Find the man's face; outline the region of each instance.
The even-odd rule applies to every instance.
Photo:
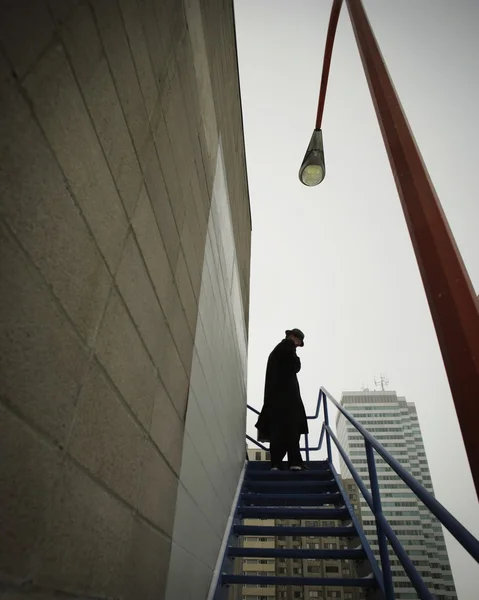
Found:
[[[302,342],[301,341],[297,336],[293,335],[291,335],[291,337],[294,342],[296,347],[301,347]]]

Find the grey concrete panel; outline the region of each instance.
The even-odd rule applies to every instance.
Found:
[[[176,285],[174,285],[170,291],[170,294],[164,308],[165,315],[167,319],[169,328],[183,366],[186,373],[190,374],[193,348],[193,335],[189,327],[186,315],[180,299]]]
[[[98,366],[92,363],[82,388],[68,446],[69,454],[132,506],[136,505],[142,466],[145,435],[129,413],[105,378]]]
[[[167,570],[169,559],[171,541],[161,533],[151,527],[148,523],[136,518],[133,523],[129,552],[123,578],[123,597],[127,600],[157,600],[164,598]]]
[[[137,508],[139,513],[163,530],[167,535],[171,536],[175,511],[178,482],[177,477],[163,457],[152,443],[147,440],[144,445],[143,463]]]
[[[160,376],[171,399],[180,417],[184,419],[187,404],[188,394],[189,379],[176,348],[172,337],[168,329],[166,329],[162,341],[164,347],[164,351],[160,363],[158,367]]]
[[[153,142],[152,138],[146,149],[146,155],[144,160],[145,180],[148,193],[166,251],[172,270],[176,265],[180,244],[179,232],[182,224],[177,222],[173,213],[164,181],[161,169]]]
[[[185,223],[181,232],[181,245],[187,266],[195,297],[199,298],[199,294],[201,285],[202,265],[199,261],[199,258],[193,241],[193,237],[188,223]]]
[[[60,29],[60,35],[65,47],[79,85],[82,90],[91,85],[92,79],[96,76],[96,72],[104,57],[102,46],[90,6],[84,2],[80,2],[64,21],[64,23]],[[87,45],[84,40],[88,40]]]
[[[101,147],[74,77],[63,50],[59,44],[55,44],[42,58],[25,81],[25,86],[30,97],[35,111],[72,190],[112,271],[116,270],[126,234],[127,226],[126,216]]]
[[[198,160],[203,169],[207,170],[206,177],[208,181],[211,181],[214,174],[213,170],[209,170],[208,156],[206,142],[203,125],[203,116],[200,102],[193,56],[192,53],[190,35],[182,37],[181,43],[177,44],[175,50],[176,61],[178,65],[178,69],[187,125],[193,153]]]
[[[174,289],[174,284],[173,275],[166,252],[155,217],[148,194],[144,186],[142,187],[137,207],[132,221],[132,225],[135,232],[138,243],[159,300],[164,310],[167,307],[168,301]]]
[[[223,506],[217,491],[224,479],[217,458],[211,455],[211,451],[205,452],[205,444],[202,439],[195,447],[187,434],[184,440],[181,475],[181,482],[195,502],[198,508],[210,524],[211,529],[221,538],[223,535],[226,522],[231,506]],[[198,422],[198,427],[206,434],[205,426]]]
[[[186,316],[190,329],[190,331],[195,332],[198,312],[198,304],[194,294],[186,263],[183,252],[180,251],[175,272],[175,279],[182,305],[185,311]]]
[[[93,14],[88,6],[81,4],[62,29],[62,37],[79,83],[88,109],[127,213],[131,216],[137,201],[142,177],[140,168],[109,68],[105,57]]]
[[[155,399],[158,382],[157,373],[139,334],[137,329],[117,291],[113,290],[101,325],[95,350],[98,358],[104,367],[137,418],[147,430],[150,425],[152,410]]]
[[[48,509],[52,500],[54,488],[60,471],[61,459],[60,451],[54,448],[0,404],[0,454],[2,458],[2,467],[0,471],[0,535],[2,542],[0,546],[0,579],[5,582],[11,579],[25,579],[30,573],[34,551],[37,543],[45,534],[45,522]]]
[[[211,199],[211,193],[214,174],[216,166],[216,157],[218,148],[219,132],[215,110],[209,62],[207,49],[203,15],[200,0],[185,0],[185,11],[189,33],[189,42],[195,75],[202,126],[205,140],[206,152],[203,152],[203,167],[200,171],[206,170],[205,184],[209,191],[205,191],[205,199],[209,203]]]
[[[80,1],[81,0],[46,0],[46,3],[48,6],[53,19],[57,26],[60,26],[64,24],[76,8]]]
[[[2,109],[0,117],[0,192],[2,199],[2,213],[42,273],[86,340],[92,342],[105,305],[110,285],[110,279],[107,269],[81,214],[72,197],[56,161],[28,107],[17,91],[12,80],[4,84],[2,91]],[[83,292],[88,288],[88,296]]]
[[[185,200],[183,194],[181,180],[188,176],[188,168],[183,161],[177,162],[173,154],[170,138],[163,115],[163,102],[162,109],[158,117],[153,135],[168,195],[178,229],[181,228],[185,215]],[[185,153],[188,151],[185,145]],[[176,135],[175,131],[172,135]]]
[[[162,359],[165,349],[166,322],[147,271],[133,235],[130,234],[126,244],[117,276],[117,281],[120,292],[127,306],[152,358],[157,369],[162,367]]]
[[[185,549],[197,559],[202,561],[205,565],[213,569],[216,562],[218,551],[222,538],[215,533],[210,522],[206,518],[194,500],[181,483],[178,488],[177,504],[173,542]],[[173,561],[169,568],[174,569]]]
[[[155,396],[150,431],[151,438],[158,447],[172,469],[179,475],[182,455],[184,422],[181,420],[162,383],[159,381]]]
[[[166,591],[165,600],[174,600],[191,597],[192,589],[199,598],[206,598],[213,571],[213,567],[208,567],[201,562],[191,554],[176,544],[172,544],[170,561],[171,567],[170,574]],[[189,574],[188,578],[183,577],[185,572]]]
[[[0,39],[19,78],[22,79],[26,73],[35,63],[52,38],[54,31],[54,24],[46,4],[35,0],[3,0],[2,5],[2,17],[0,21]]]
[[[159,136],[160,146],[159,144],[160,160],[166,161],[168,151],[170,155],[170,163],[173,159],[179,174],[178,185],[181,196],[177,195],[173,198],[170,197],[176,220],[179,225],[183,222],[186,209],[189,203],[189,180],[193,167],[191,143],[186,122],[186,112],[183,102],[177,66],[174,62],[175,68],[172,72],[172,77],[162,99],[162,103],[166,130],[166,137],[163,133]]]
[[[102,2],[95,2],[93,7],[104,48],[110,65],[116,87],[137,154],[142,150],[149,133],[149,122],[134,62],[130,50],[128,39],[117,0],[102,0]]]
[[[158,90],[150,58],[148,47],[143,30],[139,8],[136,0],[119,0],[121,10],[133,58],[148,116],[151,117],[158,99]]]
[[[68,592],[92,595],[119,596],[121,592],[122,577],[127,557],[127,547],[132,521],[131,512],[119,501],[113,497],[68,460],[64,466],[62,474],[49,515],[47,534],[39,547],[38,558],[38,565],[33,574],[33,581],[43,587],[63,590]]]
[[[87,350],[69,322],[54,300],[48,287],[44,284],[36,270],[21,250],[1,228],[0,233],[0,276],[3,291],[0,303],[0,316],[2,331],[0,338],[0,393],[4,401],[10,404],[35,423],[37,427],[62,444],[69,429],[81,381],[86,368],[88,357]]]
[[[165,68],[167,68],[167,61],[168,47],[165,43],[160,34],[155,8],[155,3],[150,0],[138,0],[138,6],[140,19],[150,59],[151,65],[154,75],[155,81],[159,81]]]

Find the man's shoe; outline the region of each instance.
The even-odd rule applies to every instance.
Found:
[[[310,470],[308,469],[310,468],[305,465],[292,465],[294,466],[290,466],[290,470],[293,471],[299,471]]]
[[[271,471],[278,471],[281,470],[277,467],[273,467],[272,466]]]

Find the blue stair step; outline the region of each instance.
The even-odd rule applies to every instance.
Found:
[[[267,494],[245,493],[241,494],[241,500],[244,505],[253,506],[297,506],[306,507],[313,506],[317,506],[325,504],[335,504],[339,503],[344,504],[341,494],[337,492],[335,493],[313,494]]]
[[[233,557],[284,558],[317,559],[330,559],[337,560],[342,559],[357,560],[364,559],[366,555],[363,549],[343,549],[339,550],[329,549],[296,549],[262,548],[230,547],[227,552],[228,556]]]
[[[353,526],[343,527],[319,527],[297,526],[286,526],[248,525],[233,525],[233,532],[235,535],[246,536],[264,536],[268,537],[273,536],[303,536],[326,537],[355,537],[358,535],[356,530]]]
[[[248,472],[255,471],[270,471],[271,467],[271,463],[268,461],[249,461],[247,467]],[[327,461],[311,461],[306,464],[310,470],[325,471],[325,470],[329,471],[330,467]],[[288,472],[289,470],[284,463],[284,471],[280,472]]]
[[[344,519],[350,518],[348,511],[345,507],[341,508],[294,508],[260,507],[240,506],[237,513],[244,518],[271,519]]]
[[[253,481],[245,480],[244,485],[244,489],[254,492],[262,492],[271,493],[275,492],[286,493],[303,493],[305,492],[320,493],[327,490],[334,491],[338,489],[335,481],[310,481],[306,480],[300,481],[289,480],[263,481]]]
[[[260,585],[278,585],[309,586],[325,586],[336,587],[341,586],[350,587],[377,588],[377,582],[371,578],[339,578],[317,577],[285,576],[263,576],[241,575],[234,575],[222,574],[221,581],[223,585],[237,584]]]
[[[299,471],[300,472],[288,471],[272,471],[252,470],[246,472],[246,480],[282,481],[288,480],[293,481],[301,481],[306,480],[323,481],[328,480],[332,481],[335,480],[331,471],[323,470]]]

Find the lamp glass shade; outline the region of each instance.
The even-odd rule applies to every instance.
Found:
[[[307,164],[303,169],[301,173],[301,180],[304,185],[309,186],[315,186],[319,184],[324,178],[324,170],[322,166],[318,164]]]
[[[315,186],[322,182],[325,176],[325,168],[323,142],[321,130],[314,130],[299,172],[299,178],[302,183],[309,187]]]

